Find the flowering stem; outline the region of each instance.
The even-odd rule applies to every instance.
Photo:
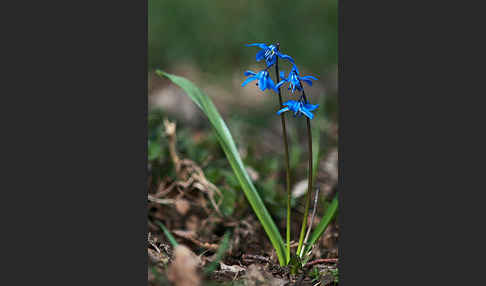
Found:
[[[305,198],[305,206],[304,213],[298,245],[297,254],[301,258],[303,254],[303,242],[306,228],[307,224],[308,215],[310,202],[310,195],[312,188],[312,164],[313,166],[312,159],[312,140],[310,120],[308,117],[306,117],[307,121],[308,138],[309,160],[309,164],[308,169],[309,167],[308,178],[308,187]],[[308,103],[304,90],[302,88],[302,95],[305,103]]]
[[[289,263],[290,259],[290,225],[291,203],[290,180],[290,173],[289,152],[287,138],[286,126],[285,121],[285,113],[281,113],[281,120],[283,136],[283,140],[285,149],[286,169],[286,179],[287,201],[287,213],[286,236],[286,263]],[[276,58],[275,70],[276,72],[276,83],[280,82],[279,76],[278,59],[278,55]],[[281,110],[283,107],[283,102],[280,88],[279,86],[278,90],[279,104]],[[275,44],[278,52],[280,43]]]

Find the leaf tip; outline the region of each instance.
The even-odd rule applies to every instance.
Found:
[[[157,69],[155,71],[156,75],[161,76],[165,76],[168,74],[163,71],[158,69]]]

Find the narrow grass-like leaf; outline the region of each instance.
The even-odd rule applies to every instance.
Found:
[[[275,249],[280,265],[285,265],[284,243],[279,231],[253,184],[244,166],[230,132],[224,121],[209,97],[204,94],[200,89],[187,79],[174,75],[169,74],[157,69],[156,74],[160,76],[164,76],[183,89],[186,93],[207,116],[215,131],[220,144],[252,208],[263,227],[272,244]]]
[[[157,220],[155,222],[160,226],[164,233],[167,238],[174,248],[178,245],[177,241],[175,239],[172,235],[164,225],[163,223]]]
[[[208,274],[214,271],[216,268],[220,260],[221,260],[229,245],[230,237],[230,233],[228,230],[224,235],[221,244],[217,250],[215,255],[215,259],[204,269],[204,274]]]
[[[332,220],[337,212],[338,206],[338,194],[336,194],[333,200],[326,210],[325,214],[324,215],[317,226],[313,231],[310,236],[309,240],[305,249],[304,253],[308,253],[312,246],[320,237],[324,232],[329,224]]]

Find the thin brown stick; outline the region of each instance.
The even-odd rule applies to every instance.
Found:
[[[319,259],[306,263],[304,267],[308,267],[314,265],[324,263],[336,263],[338,262],[338,258],[322,258],[324,259]]]
[[[321,189],[317,188],[316,191],[314,200],[314,204],[310,222],[309,221],[309,226],[303,242],[303,246],[304,246],[301,251],[301,255],[300,253],[301,257],[303,252],[312,228],[317,208],[317,204],[319,191]]]
[[[172,233],[179,237],[183,238],[190,241],[200,247],[208,249],[215,251],[217,250],[219,246],[217,244],[200,241],[195,237],[195,233],[188,231],[176,230],[172,230]]]
[[[163,199],[157,198],[149,194],[148,195],[148,200],[155,203],[165,205],[170,205],[175,203],[175,200],[171,199]]]

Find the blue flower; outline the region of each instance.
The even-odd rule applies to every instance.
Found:
[[[256,56],[256,61],[260,61],[263,59],[265,59],[267,67],[270,67],[276,63],[276,59],[278,55],[281,59],[286,59],[293,63],[294,63],[294,61],[290,56],[283,54],[278,51],[276,46],[272,44],[267,46],[266,44],[260,43],[254,43],[252,44],[248,44],[245,46],[257,46],[262,49],[262,50],[257,53]]]
[[[244,86],[250,82],[254,80],[258,80],[257,84],[262,91],[265,91],[265,89],[271,89],[275,91],[275,85],[270,76],[267,70],[263,70],[257,73],[251,71],[247,71],[243,74],[246,76],[250,76],[242,83],[242,86]]]
[[[285,107],[281,109],[276,113],[280,115],[282,112],[290,111],[294,112],[294,116],[298,115],[299,117],[303,115],[307,116],[309,119],[313,119],[314,115],[310,112],[318,108],[319,104],[313,105],[314,104],[305,103],[302,101],[289,100],[283,104]]]
[[[299,72],[297,66],[294,64],[291,71],[288,76],[288,78],[285,77],[285,74],[282,70],[280,73],[280,77],[283,79],[276,86],[276,88],[278,88],[286,82],[289,82],[289,90],[292,89],[292,93],[294,93],[295,89],[301,91],[303,87],[302,86],[301,81],[305,81],[308,85],[312,86],[312,82],[311,79],[315,80],[319,80],[318,79],[312,76],[299,76]]]

